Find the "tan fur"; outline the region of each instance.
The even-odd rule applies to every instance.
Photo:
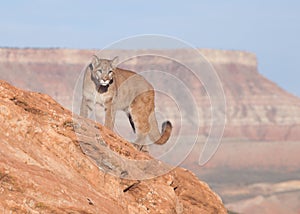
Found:
[[[116,111],[121,110],[126,112],[131,118],[134,125],[137,137],[134,144],[143,145],[147,137],[156,144],[165,144],[171,135],[172,126],[169,121],[164,122],[162,128],[162,133],[159,132],[157,122],[155,115],[155,106],[154,99],[155,93],[153,88],[150,83],[145,80],[142,76],[134,72],[122,69],[116,67],[117,57],[112,60],[100,59],[95,55],[90,65],[86,68],[83,85],[83,96],[80,111],[80,116],[88,117],[89,112],[93,110],[96,102],[105,108],[105,126],[113,130]],[[144,146],[138,146],[140,149]]]

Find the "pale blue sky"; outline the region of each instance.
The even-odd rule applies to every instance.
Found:
[[[300,1],[296,0],[254,0],[250,1],[236,0],[219,1],[215,0],[184,1],[158,0],[149,1],[135,0],[118,1],[66,0],[11,0],[0,2],[0,47],[59,47],[63,48],[100,49],[117,40],[137,34],[161,34],[176,37],[200,48],[207,48],[237,50],[244,50],[256,53],[259,61],[259,72],[275,82],[293,94],[300,96],[300,71]]]

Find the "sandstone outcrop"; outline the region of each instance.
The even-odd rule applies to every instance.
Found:
[[[0,213],[7,213],[149,213],[227,213],[219,197],[205,183],[198,180],[194,174],[182,168],[176,168],[164,175],[145,180],[123,179],[104,172],[99,165],[82,150],[81,144],[90,143],[82,138],[79,141],[75,131],[76,127],[71,112],[60,105],[49,96],[44,94],[24,91],[16,88],[3,81],[0,81],[0,146]],[[136,151],[133,146],[102,126],[91,121],[82,119],[85,123],[97,128],[102,138],[101,143],[106,145],[112,152],[129,159],[152,159],[149,155]]]

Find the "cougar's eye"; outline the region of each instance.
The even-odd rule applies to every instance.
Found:
[[[111,70],[107,73],[112,74],[113,71]]]
[[[102,72],[101,68],[100,70],[98,70],[99,73],[103,73]]]

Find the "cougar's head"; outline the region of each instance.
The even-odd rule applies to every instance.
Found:
[[[95,54],[91,63],[90,66],[92,78],[92,79],[96,85],[97,89],[102,86],[107,86],[113,82],[114,71],[115,71],[118,59],[118,57],[115,57],[115,58],[111,60],[105,59],[99,59]]]

